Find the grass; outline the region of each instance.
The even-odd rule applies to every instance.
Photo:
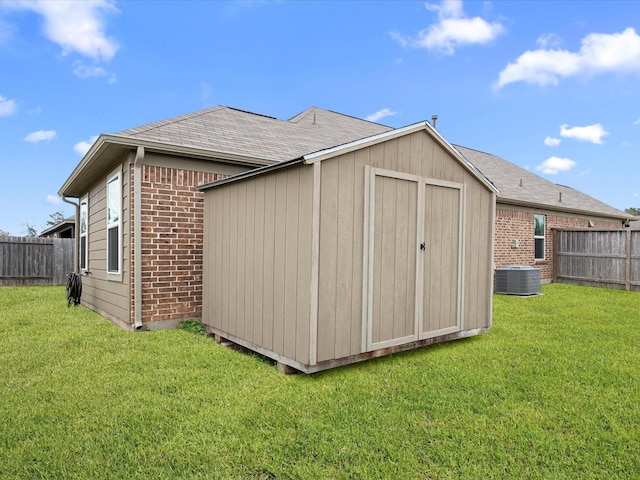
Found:
[[[286,376],[258,358],[233,352],[186,328],[160,332],[127,333],[82,306],[67,308],[64,289],[55,287],[0,287],[0,479],[167,478],[325,479],[329,478],[420,479],[537,479],[640,478],[640,293],[553,284],[543,287],[543,296],[526,299],[496,295],[494,325],[488,334],[382,358],[309,376]]]

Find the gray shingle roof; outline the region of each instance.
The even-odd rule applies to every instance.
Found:
[[[310,108],[287,121],[223,106],[216,107],[121,131],[116,135],[171,144],[205,149],[218,152],[245,156],[277,162],[297,158],[303,155],[391,130],[392,128],[364,120],[315,107]]]
[[[631,216],[573,188],[553,183],[498,156],[456,145],[455,148],[480,170],[499,190],[498,199],[504,203],[527,204],[537,205],[553,209],[570,210],[587,214],[596,214],[623,219]]]

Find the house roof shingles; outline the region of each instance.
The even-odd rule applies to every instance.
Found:
[[[156,141],[170,145],[180,145],[277,162],[294,158],[320,150],[388,131],[393,128],[315,107],[310,108],[287,121],[223,106],[216,107],[118,132],[118,136]]]
[[[457,145],[454,147],[480,170],[499,189],[498,201],[509,203],[546,207],[558,210],[569,210],[586,214],[595,214],[620,219],[628,219],[629,215],[573,188],[553,183],[500,157]]]
[[[287,120],[280,119],[224,106],[210,108],[117,132],[112,138],[120,137],[134,141],[149,141],[165,145],[168,151],[177,147],[188,147],[223,155],[234,155],[258,160],[262,165],[296,159],[323,150],[332,148],[394,130],[390,127],[316,107],[311,107]],[[629,219],[629,215],[579,191],[565,186],[555,184],[497,156],[460,146],[453,146],[499,190],[498,200],[507,203],[601,215],[618,219]],[[76,174],[90,167],[90,162],[80,163],[68,181]]]

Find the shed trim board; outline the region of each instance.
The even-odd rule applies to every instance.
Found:
[[[320,244],[320,207],[321,167],[321,163],[317,163],[313,165],[313,187],[312,210],[312,224],[311,279],[310,312],[310,332],[309,339],[310,343],[309,352],[309,357],[310,365],[315,365],[317,361],[318,318],[319,284],[319,266]]]

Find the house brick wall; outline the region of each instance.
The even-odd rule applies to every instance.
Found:
[[[495,266],[499,268],[511,265],[526,265],[540,268],[542,282],[551,281],[553,274],[553,253],[552,228],[588,228],[590,220],[595,228],[619,228],[621,225],[619,221],[586,217],[562,215],[542,211],[512,210],[498,207],[496,211],[495,228],[496,226],[494,253]],[[544,214],[546,218],[545,227],[545,261],[535,261],[534,220],[534,214]],[[516,239],[519,243],[517,249],[514,245]]]
[[[194,318],[200,318],[202,310],[202,286],[204,194],[196,186],[223,178],[225,175],[146,165],[142,165],[141,189],[141,217],[142,309],[142,322],[148,322]],[[137,266],[133,265],[131,282],[133,286],[133,275]],[[131,317],[132,324],[134,313],[132,308]]]

